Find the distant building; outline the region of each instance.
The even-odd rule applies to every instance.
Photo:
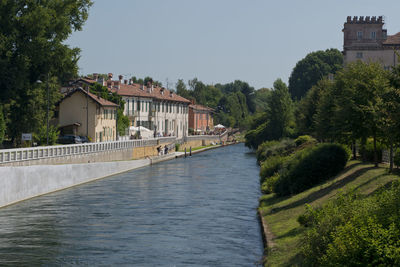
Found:
[[[362,16],[358,17],[356,16],[352,18],[348,16],[343,28],[344,38],[343,52],[345,64],[358,60],[365,62],[379,62],[385,69],[389,69],[399,63],[396,53],[400,53],[400,32],[394,35],[387,35],[387,30],[383,28],[384,24],[383,16],[376,17]]]
[[[88,136],[93,142],[116,141],[116,118],[118,105],[95,95],[81,88],[76,88],[68,93],[58,104],[58,122],[61,128],[62,134],[72,134],[84,136]]]
[[[151,130],[158,136],[175,136],[180,138],[188,135],[188,108],[190,101],[165,88],[155,86],[150,82],[145,86],[137,83],[133,83],[129,80],[124,80],[121,74],[118,80],[112,80],[112,75],[110,72],[108,80],[104,81],[104,85],[108,87],[110,91],[120,94],[125,102],[125,106],[124,115],[128,116],[131,126],[142,126]]]
[[[204,106],[197,104],[196,105],[194,101],[192,101],[192,103],[189,107],[189,128],[193,129],[195,133],[206,133],[213,129],[214,127],[212,114],[214,113],[214,109]]]

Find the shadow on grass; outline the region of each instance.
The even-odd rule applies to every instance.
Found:
[[[271,209],[270,213],[275,213],[284,210],[294,208],[301,205],[312,202],[328,194],[334,190],[338,189],[343,187],[368,171],[374,169],[374,167],[365,167],[356,171],[350,175],[345,177],[322,189],[314,192],[310,194],[305,197],[294,202],[284,206]]]
[[[369,196],[370,196],[378,192],[383,189],[389,189],[391,188],[394,181],[394,180],[390,181],[389,181],[381,186],[377,188],[368,194],[366,195]]]
[[[298,235],[303,233],[306,229],[307,228],[301,227],[296,227],[284,234],[276,237],[273,239],[276,240],[281,239],[289,237],[294,237]]]

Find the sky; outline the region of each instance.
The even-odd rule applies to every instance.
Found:
[[[281,78],[286,84],[294,66],[310,52],[332,48],[342,50],[343,42],[342,28],[347,16],[385,16],[385,27],[390,35],[400,32],[399,0],[278,0],[115,0],[93,0],[94,4],[89,11],[89,17],[82,31],[73,33],[66,43],[72,47],[81,47],[81,57],[78,63],[81,75],[96,73],[113,73],[115,78],[121,74],[128,79],[133,76],[140,78],[148,76],[163,83],[164,87],[174,88],[178,79],[182,79],[186,82],[195,77],[206,84],[227,83],[239,80],[247,82],[256,89],[264,87],[271,88],[276,79]]]

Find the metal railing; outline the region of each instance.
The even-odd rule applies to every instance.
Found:
[[[118,141],[94,143],[90,143],[67,145],[63,145],[39,147],[26,148],[10,149],[6,149],[0,150],[0,164],[5,163],[33,160],[67,156],[85,154],[102,152],[106,151],[126,149],[138,147],[153,146],[157,145],[159,143],[163,143],[174,142],[175,137],[161,137],[161,138],[141,140],[134,140]]]

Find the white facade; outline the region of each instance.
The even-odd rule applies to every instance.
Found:
[[[166,101],[153,98],[132,96],[122,96],[125,103],[124,115],[129,117],[131,126],[142,126],[154,131],[155,131],[157,136],[176,136],[180,138],[188,135],[188,103],[184,103],[172,101]]]

